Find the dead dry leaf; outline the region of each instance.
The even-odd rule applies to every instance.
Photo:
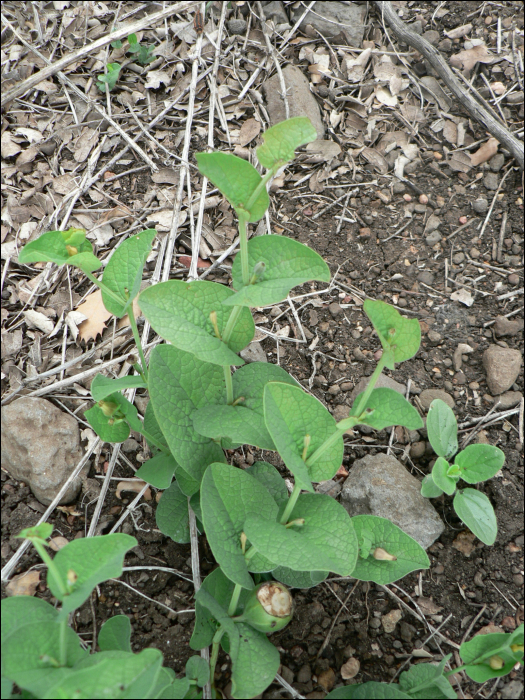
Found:
[[[352,657],[341,667],[340,672],[343,680],[348,680],[355,677],[359,673],[360,667],[360,663],[358,659],[354,657]]]
[[[449,111],[452,103],[449,97],[445,93],[434,76],[424,76],[420,78],[422,85],[422,89],[424,94],[427,99],[435,100],[443,111]]]
[[[29,327],[38,329],[47,335],[52,332],[54,327],[54,323],[45,315],[43,313],[32,310],[24,311],[24,316]]]
[[[11,135],[8,131],[3,131],[1,138],[1,150],[3,158],[8,158],[18,154],[22,149],[20,145],[13,139]]]
[[[328,140],[316,140],[309,143],[306,147],[306,151],[312,154],[312,158],[308,158],[308,162],[313,163],[318,163],[330,161],[341,153],[341,147],[336,142]]]
[[[384,175],[388,173],[388,164],[384,157],[376,150],[371,148],[366,147],[362,150],[360,155],[364,157],[377,171]]]
[[[86,127],[79,138],[77,140],[75,144],[74,159],[79,163],[84,162],[87,158],[98,140],[98,130]]]
[[[117,484],[115,496],[120,499],[123,497],[121,495],[123,491],[130,491],[138,493],[146,486],[146,482],[138,480],[140,481],[122,481]],[[143,495],[146,501],[150,501],[152,498],[150,487],[148,486]]]
[[[453,122],[449,120],[446,120],[443,126],[443,135],[446,140],[453,145],[457,146],[457,135],[458,137],[457,129],[457,125]]]
[[[392,107],[396,106],[398,101],[396,96],[391,94],[390,90],[386,87],[377,87],[375,94],[376,99],[382,104]]]
[[[250,118],[243,123],[240,130],[238,138],[239,145],[243,147],[249,144],[253,139],[257,137],[261,130],[261,126],[260,122],[253,118]]]
[[[473,166],[476,166],[489,160],[496,154],[498,150],[499,142],[495,137],[491,137],[476,152],[470,155],[470,159]]]
[[[6,586],[6,592],[8,596],[31,596],[35,595],[40,579],[40,575],[38,571],[31,570],[14,577]]]
[[[169,86],[171,79],[170,75],[164,71],[150,70],[147,74],[147,82],[143,85],[147,89],[158,89],[163,82],[167,86]]]
[[[486,45],[483,44],[457,53],[450,57],[450,64],[456,68],[470,71],[476,64],[478,62],[489,64],[493,63],[497,58],[489,51]]]
[[[85,316],[87,320],[81,323],[78,328],[80,340],[86,341],[94,339],[106,328],[105,322],[113,315],[107,311],[102,301],[102,295],[100,290],[97,290],[89,295],[86,299],[76,310]]]
[[[151,177],[153,181],[158,184],[168,184],[175,185],[179,183],[180,176],[178,172],[168,167],[158,169],[160,170],[156,173],[153,173]]]
[[[419,597],[417,600],[418,605],[422,612],[426,615],[434,615],[440,612],[443,608],[439,606],[430,598],[423,597]]]
[[[461,290],[457,290],[451,293],[450,298],[451,300],[460,302],[468,307],[473,306],[474,300],[469,290],[464,288],[459,289]]]
[[[452,545],[455,549],[462,553],[467,557],[470,557],[475,548],[474,542],[476,538],[472,532],[468,531],[461,531],[458,535],[453,542]]]
[[[450,156],[448,160],[448,164],[453,171],[468,173],[472,166],[471,158],[468,154],[463,151],[455,151],[450,154]]]

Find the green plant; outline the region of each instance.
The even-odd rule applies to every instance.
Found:
[[[145,289],[139,297],[140,308],[154,330],[169,343],[155,347],[146,365],[131,304],[139,292],[143,266],[156,231],[149,229],[123,242],[112,255],[100,281],[92,274],[100,265],[82,231],[50,232],[27,245],[20,253],[19,262],[51,261],[79,266],[102,290],[104,305],[119,318],[128,312],[140,356],[135,375],[114,379],[98,375],[90,386],[95,405],[84,415],[103,441],[122,443],[133,429],[145,436],[153,455],[136,474],[164,492],[155,513],[159,530],[179,543],[189,542],[188,506],[193,509],[219,566],[206,578],[196,596],[196,622],[190,645],[195,651],[211,645],[210,677],[213,681],[220,645],[232,658],[232,697],[251,697],[263,691],[273,679],[279,665],[279,652],[264,634],[282,628],[289,614],[266,616],[255,585],[270,578],[284,586],[308,588],[324,580],[329,572],[384,584],[430,564],[421,546],[388,520],[372,516],[351,517],[332,497],[315,493],[313,483],[333,478],[343,460],[343,433],[363,423],[379,430],[397,424],[416,430],[424,425],[417,411],[397,391],[374,387],[383,369],[412,358],[420,345],[420,325],[384,302],[366,300],[363,306],[381,341],[383,352],[364,392],[357,397],[347,419],[336,423],[331,413],[280,367],[265,363],[246,364],[238,354],[255,336],[250,308],[280,303],[296,285],[315,280],[328,283],[331,274],[324,260],[306,245],[272,234],[248,240],[247,225],[262,218],[269,204],[266,184],[293,157],[296,148],[317,138],[315,130],[307,118],[293,118],[266,130],[256,155],[266,171],[262,177],[251,164],[228,153],[198,153],[199,170],[223,193],[238,214],[240,249],[232,268],[233,290],[215,282],[171,280]],[[291,496],[278,470],[267,462],[257,462],[244,471],[227,463],[224,451],[246,444],[278,452],[296,481]],[[135,407],[120,392],[126,388],[148,388],[150,399],[142,422]],[[287,593],[276,584],[285,600]]]
[[[524,647],[524,624],[511,633],[494,633],[476,636],[471,640],[460,645],[459,653],[464,664],[445,673],[445,667],[452,655],[445,656],[439,664],[424,663],[415,665],[400,675],[399,684],[390,684],[375,682],[370,682],[337,688],[326,696],[329,699],[349,700],[358,698],[376,700],[388,698],[411,699],[423,698],[446,699],[454,699],[458,697],[448,678],[462,670],[473,680],[480,683],[508,674],[516,664],[522,663]]]
[[[129,44],[128,53],[137,53],[137,59],[141,65],[146,65],[155,60],[154,49],[154,45],[146,46],[137,41],[137,36],[133,33],[128,36],[128,40]]]
[[[423,479],[421,491],[422,495],[429,498],[439,497],[444,493],[454,496],[453,505],[457,514],[469,529],[484,543],[490,545],[494,543],[497,533],[497,523],[493,507],[485,494],[473,488],[457,489],[457,484],[460,479],[469,484],[475,484],[492,478],[503,466],[505,458],[503,451],[493,446],[485,444],[468,445],[464,450],[458,453],[457,421],[451,408],[439,398],[431,403],[427,418],[428,439],[438,457],[433,466],[431,473]],[[449,463],[454,457],[454,464]]]
[[[116,63],[108,63],[106,67],[107,69],[106,73],[98,75],[98,80],[96,84],[101,91],[105,92],[107,84],[109,91],[113,90],[119,77],[121,67],[120,64],[115,62]]]

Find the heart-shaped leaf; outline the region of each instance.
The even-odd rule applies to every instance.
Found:
[[[117,650],[131,652],[131,645],[130,641],[131,635],[131,624],[127,615],[116,615],[108,619],[102,626],[97,638],[97,642],[101,651],[108,651]]]
[[[237,654],[233,655],[230,649],[230,655],[232,659],[232,697],[241,699],[255,697],[262,693],[274,679],[280,664],[280,658],[278,650],[268,639],[265,634],[254,629],[249,624],[239,623],[235,626],[238,630],[240,641]]]
[[[171,454],[161,453],[148,460],[135,472],[135,476],[158,489],[167,489],[172,482],[173,476],[178,465],[176,461]]]
[[[68,264],[78,267],[87,272],[92,272],[101,266],[101,262],[94,256],[91,243],[85,240],[85,231],[80,229],[70,229],[66,231],[51,231],[43,234],[37,239],[27,244],[20,252],[18,258],[20,264],[28,264],[34,262],[53,262],[59,265]]]
[[[263,133],[263,144],[257,148],[257,157],[261,165],[267,169],[271,169],[275,171],[281,166],[293,159],[296,148],[317,139],[317,133],[310,120],[306,117],[294,117],[278,123]]]
[[[297,588],[306,589],[316,586],[324,580],[325,580],[329,572],[319,571],[295,571],[287,567],[279,567],[271,572],[273,577],[277,580],[292,588]]]
[[[418,320],[405,318],[392,306],[382,301],[366,299],[363,306],[365,312],[371,321],[379,337],[387,358],[386,366],[390,369],[394,369],[394,363],[404,361],[414,356],[419,348],[421,339],[421,332]]]
[[[460,477],[468,483],[472,484],[484,481],[489,479],[496,475],[503,465],[505,460],[505,455],[503,451],[496,447],[485,444],[477,444],[473,445],[469,445],[455,457],[455,464],[460,468],[461,472]]]

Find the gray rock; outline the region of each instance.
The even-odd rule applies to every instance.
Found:
[[[284,24],[289,22],[288,17],[285,11],[283,3],[279,0],[270,0],[272,1],[261,2],[266,20],[271,18],[275,25]]]
[[[494,172],[499,172],[503,166],[505,161],[505,156],[501,153],[497,153],[489,160],[490,169]]]
[[[344,483],[340,501],[351,516],[366,514],[371,514],[388,519],[417,541],[426,549],[444,532],[444,525],[429,500],[423,497],[420,492],[421,486],[420,481],[408,473],[404,466],[393,457],[379,454],[355,461],[347,478]]]
[[[308,26],[316,29],[326,38],[331,38],[343,32],[350,46],[358,47],[362,45],[366,7],[352,3],[345,4],[334,1],[317,1],[312,9],[316,14],[308,13],[300,24],[300,28],[305,34],[319,37]],[[305,9],[301,4],[292,11],[292,22],[295,23],[302,15]]]
[[[341,405],[337,405],[334,409],[332,414],[335,421],[339,422],[349,417],[350,407],[346,405],[342,404]]]
[[[423,36],[431,45],[436,46],[437,46],[438,43],[440,38],[439,32],[434,30],[429,30],[424,33]]]
[[[520,403],[523,397],[522,393],[518,391],[508,391],[494,398],[497,405],[498,410],[506,410],[512,408]]]
[[[232,19],[228,21],[228,28],[231,34],[236,35],[241,35],[245,34],[247,26],[247,22],[243,19]]]
[[[129,452],[136,452],[140,447],[139,443],[133,438],[129,438],[123,442],[121,448],[124,452],[128,453]]]
[[[427,245],[432,246],[441,241],[442,237],[438,230],[434,231],[425,238]]]
[[[406,391],[406,387],[388,376],[381,374],[374,388],[389,388],[394,390],[404,396]],[[351,403],[353,402],[357,396],[365,390],[369,381],[369,377],[364,377],[356,384],[350,396]]]
[[[512,336],[517,334],[523,331],[524,327],[524,322],[522,319],[513,321],[502,316],[498,316],[495,320],[494,326],[494,330],[497,337],[506,336]]]
[[[434,399],[440,399],[446,403],[449,407],[453,409],[455,404],[454,399],[446,392],[440,389],[427,389],[423,390],[419,396],[420,401],[425,411],[428,411],[430,405]]]
[[[393,185],[393,190],[394,194],[401,194],[405,192],[406,188],[404,183],[400,181],[396,180]]]
[[[332,302],[329,306],[329,310],[333,318],[335,318],[340,314],[341,314],[343,310],[339,303],[335,302]]]
[[[472,207],[474,211],[475,212],[481,214],[485,213],[488,209],[488,203],[487,199],[483,198],[478,198],[472,203]]]
[[[455,254],[454,255],[452,260],[454,264],[458,264],[462,263],[465,259],[465,255],[463,252],[459,252]]]
[[[306,116],[310,119],[317,133],[318,139],[322,139],[325,132],[318,105],[313,95],[310,91],[308,80],[299,68],[290,64],[285,67],[282,72],[287,90],[287,95],[290,117]],[[266,99],[268,112],[272,126],[286,119],[285,107],[281,92],[279,76],[276,74],[263,84],[263,89]]]
[[[427,337],[431,345],[432,346],[436,346],[443,342],[443,338],[441,334],[438,332],[434,330],[429,330],[427,334]]]
[[[342,487],[340,482],[337,482],[332,479],[324,481],[318,483],[316,488],[316,492],[321,494],[325,494],[335,498],[338,496],[341,491]]]
[[[499,182],[497,174],[492,172],[489,172],[484,176],[483,183],[486,189],[491,190],[497,190]]]
[[[524,683],[520,680],[513,680],[506,684],[501,691],[501,696],[502,700],[511,700],[522,697],[523,692],[524,688]]]
[[[418,274],[417,279],[419,281],[423,283],[428,285],[432,285],[434,282],[435,277],[434,276],[430,271],[424,270]]]
[[[78,423],[73,417],[61,411],[46,399],[23,397],[2,408],[2,454],[1,465],[13,478],[26,482],[37,499],[44,505],[49,505],[53,500],[82,456]],[[67,504],[74,500],[80,491],[82,479],[80,475],[69,486],[60,503]],[[86,473],[90,466],[86,465]]]
[[[483,363],[487,377],[487,381],[491,394],[494,396],[502,394],[512,387],[519,374],[522,362],[522,354],[517,350],[502,347],[495,345],[491,345],[483,354]]]
[[[245,348],[241,350],[240,355],[247,363],[256,362],[267,362],[266,354],[262,347],[260,342],[256,341],[251,343]]]

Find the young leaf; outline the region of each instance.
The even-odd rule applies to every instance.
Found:
[[[246,212],[246,206],[262,178],[254,167],[246,161],[232,154],[219,152],[211,153],[197,153],[196,158],[200,172],[208,178],[224,195],[236,211]],[[263,187],[255,202],[251,207],[248,221],[254,223],[263,217],[269,205],[269,198],[265,187]]]
[[[455,457],[455,464],[460,468],[461,472],[460,477],[468,483],[473,484],[487,480],[493,477],[500,470],[504,463],[505,459],[505,455],[503,451],[496,447],[484,444],[477,444],[473,445],[469,445]]]
[[[186,677],[191,680],[195,680],[199,687],[203,687],[208,682],[210,674],[209,664],[202,658],[198,656],[194,656],[189,658],[185,667]]]
[[[85,418],[98,436],[104,441],[117,443],[124,442],[129,436],[130,432],[130,428],[127,422],[121,419],[116,419],[111,416],[107,416],[97,403],[90,409],[84,412]],[[118,392],[107,397],[106,402],[113,403],[119,407],[119,397],[124,398]]]
[[[105,307],[118,318],[125,315],[140,289],[144,263],[151,250],[152,242],[156,234],[156,229],[147,229],[123,242],[115,251],[111,257],[104,271],[102,282],[112,291],[123,299],[124,303],[120,304],[102,290],[102,297]]]
[[[457,696],[449,681],[443,674],[445,665],[452,655],[448,654],[438,665],[427,663],[412,666],[409,670],[401,673],[399,680],[399,688],[413,698],[424,700],[447,698],[455,700]]]
[[[98,584],[111,578],[117,578],[121,575],[124,557],[127,551],[137,545],[137,540],[129,535],[117,533],[107,535],[74,540],[58,551],[54,558],[54,564],[64,582],[74,580],[70,587],[69,593],[64,596],[48,571],[47,582],[52,594],[62,603],[61,617],[78,608],[89,596],[94,587]]]
[[[19,252],[19,264],[28,264],[34,262],[53,262],[59,265],[68,264],[78,267],[84,271],[92,272],[101,266],[101,262],[93,255],[91,242],[85,240],[85,231],[78,229],[70,229],[66,231],[51,231],[43,234],[37,239],[29,243]],[[70,245],[70,241],[77,245]]]
[[[438,457],[433,467],[431,475],[434,482],[438,488],[449,495],[451,495],[455,493],[457,480],[447,475],[450,465],[443,457]]]
[[[199,360],[221,366],[236,365],[243,365],[244,361],[236,353],[248,345],[252,339],[255,331],[254,323],[249,309],[243,309],[227,346],[221,339],[216,337],[210,314],[215,313],[219,332],[222,336],[232,310],[221,303],[234,292],[221,284],[203,281],[187,282],[172,280],[145,289],[140,295],[139,304],[142,311],[156,332],[180,350],[194,354]]]
[[[279,667],[280,659],[278,650],[268,639],[266,635],[254,629],[250,625],[243,623],[238,623],[236,627],[238,631],[240,640],[238,652],[235,656],[230,652],[232,659],[232,698],[254,698],[264,691],[274,679]]]
[[[345,509],[330,496],[315,494],[302,494],[299,499],[288,521],[305,519],[301,527],[286,527],[275,520],[268,518],[259,510],[252,509],[244,524],[244,530],[248,539],[262,555],[280,566],[286,566],[297,571],[314,571],[329,570],[344,576],[349,575],[355,567],[358,551],[357,537],[351,521]]]
[[[115,392],[130,388],[147,388],[147,384],[140,375],[131,375],[116,379],[111,379],[100,374],[95,376],[91,384],[90,390],[94,401],[101,401]]]
[[[329,572],[323,571],[295,571],[287,567],[281,566],[272,571],[273,577],[277,580],[292,588],[306,589],[316,586],[324,580],[325,580]]]
[[[404,361],[414,356],[419,348],[421,337],[420,325],[417,319],[408,319],[402,316],[394,307],[381,301],[366,299],[363,308],[371,321],[379,337],[384,350],[388,357],[388,361],[386,365],[389,369],[394,369],[394,363]]]
[[[176,461],[171,454],[160,453],[148,460],[135,472],[135,476],[158,489],[167,489],[172,482],[173,476],[178,465]]]
[[[384,585],[393,582],[418,569],[429,569],[430,563],[425,551],[417,542],[389,520],[381,517],[369,515],[360,515],[351,518],[359,543],[364,533],[372,537],[367,558],[359,557],[351,575],[357,579],[369,581]],[[395,560],[379,559],[374,558],[374,551],[378,548],[397,558]]]
[[[281,509],[288,501],[288,492],[285,481],[283,480],[278,471],[274,466],[266,462],[257,461],[245,471],[257,479],[267,490]]]
[[[340,687],[330,692],[325,698],[325,700],[334,700],[338,699],[345,700],[411,700],[412,696],[400,690],[398,684],[390,684],[371,681],[363,684],[359,684]]]
[[[449,460],[455,455],[458,449],[457,432],[457,422],[454,414],[452,410],[445,402],[440,399],[434,399],[431,404],[428,412],[426,425],[430,442],[437,455]]]
[[[207,610],[220,627],[223,627],[229,638],[230,648],[230,654],[232,661],[237,657],[239,642],[239,634],[237,626],[227,612],[228,605],[224,606],[208,592],[208,591],[203,585],[195,595],[195,600]]]
[[[222,303],[229,305],[240,305],[252,307],[269,305],[282,301],[293,287],[312,280],[330,282],[330,271],[326,263],[317,253],[298,241],[274,235],[253,237],[248,243],[248,255],[250,272],[260,262],[265,263],[264,276],[255,283],[243,287],[240,255],[236,256],[232,268],[232,281],[234,289],[239,291]]]
[[[229,465],[213,464],[205,472],[201,487],[201,503],[204,526],[210,547],[216,559],[226,576],[244,588],[251,589],[254,584],[247,567],[241,545],[241,535],[244,529],[244,523],[249,514],[255,511],[261,513],[269,520],[275,520],[278,510],[277,504],[261,483],[251,475]]]
[[[131,634],[131,624],[127,615],[119,614],[108,619],[101,627],[97,640],[99,646],[101,651],[107,651],[118,650],[128,652],[132,652],[130,640]]]
[[[156,511],[156,522],[159,529],[163,534],[169,537],[176,542],[184,544],[190,542],[188,506],[187,498],[182,492],[177,482],[174,482],[163,492]]]
[[[205,405],[219,403],[225,392],[223,370],[217,365],[203,362],[194,356],[169,345],[159,345],[152,351],[149,368],[149,386],[151,401],[157,421],[169,448],[176,461],[188,474],[188,478],[193,477],[196,489],[208,464],[225,461],[222,449],[212,440],[197,433],[194,429],[191,417],[195,410]],[[186,494],[191,495],[184,486],[180,484]]]
[[[421,494],[426,498],[437,498],[443,494],[443,490],[436,485],[433,479],[431,474],[427,474],[424,478],[422,482],[421,489]]]
[[[114,88],[118,79],[121,67],[119,63],[107,63],[107,73],[98,75],[98,80],[96,84],[99,89],[103,92],[105,92],[105,85],[107,84],[110,91]]]
[[[503,676],[510,672],[517,662],[522,662],[523,656],[524,627],[522,623],[512,634],[496,633],[476,636],[468,642],[462,644],[460,648],[460,655],[463,662],[466,666],[465,671],[471,679],[479,683],[483,683],[492,678]],[[499,657],[503,663],[502,668],[492,668],[490,662],[492,657]],[[511,646],[517,646],[522,648],[514,651]]]
[[[456,493],[453,503],[456,513],[470,530],[482,541],[488,545],[492,545],[495,541],[497,533],[497,522],[494,510],[487,496],[483,493],[474,489],[467,488]]]
[[[233,385],[234,397],[238,400],[243,399],[237,406],[222,406],[219,412],[215,406],[205,406],[195,412],[192,416],[194,428],[200,434],[214,439],[223,438],[228,438],[235,443],[254,445],[262,449],[275,450],[275,445],[269,433],[264,419],[263,400],[264,386],[270,381],[277,381],[287,383],[293,386],[298,386],[297,382],[279,366],[266,363],[255,362],[246,365],[237,370],[233,376]]]
[[[196,478],[182,467],[179,465],[175,471],[175,477],[178,484],[184,494],[188,497],[198,496],[201,477]]]
[[[264,407],[266,424],[277,448],[287,467],[294,475],[301,488],[312,491],[311,481],[316,482],[331,479],[341,465],[343,454],[343,440],[340,436],[312,466],[307,466],[302,458],[305,444],[305,439],[308,435],[309,442],[305,461],[336,431],[335,420],[326,409],[316,398],[305,393],[302,389],[281,383],[272,382],[266,385],[264,393]]]
[[[360,423],[369,425],[378,430],[395,425],[403,426],[410,430],[414,430],[423,427],[423,422],[418,412],[403,396],[393,389],[385,388],[380,388],[372,390],[362,415],[365,414]],[[362,392],[354,400],[350,416],[355,416],[355,410],[359,405]],[[338,427],[344,428],[345,421],[341,421]]]
[[[257,148],[257,157],[260,163],[264,168],[276,171],[280,167],[293,159],[295,149],[317,139],[317,133],[310,120],[306,117],[293,117],[275,125],[263,133],[263,144]]]

